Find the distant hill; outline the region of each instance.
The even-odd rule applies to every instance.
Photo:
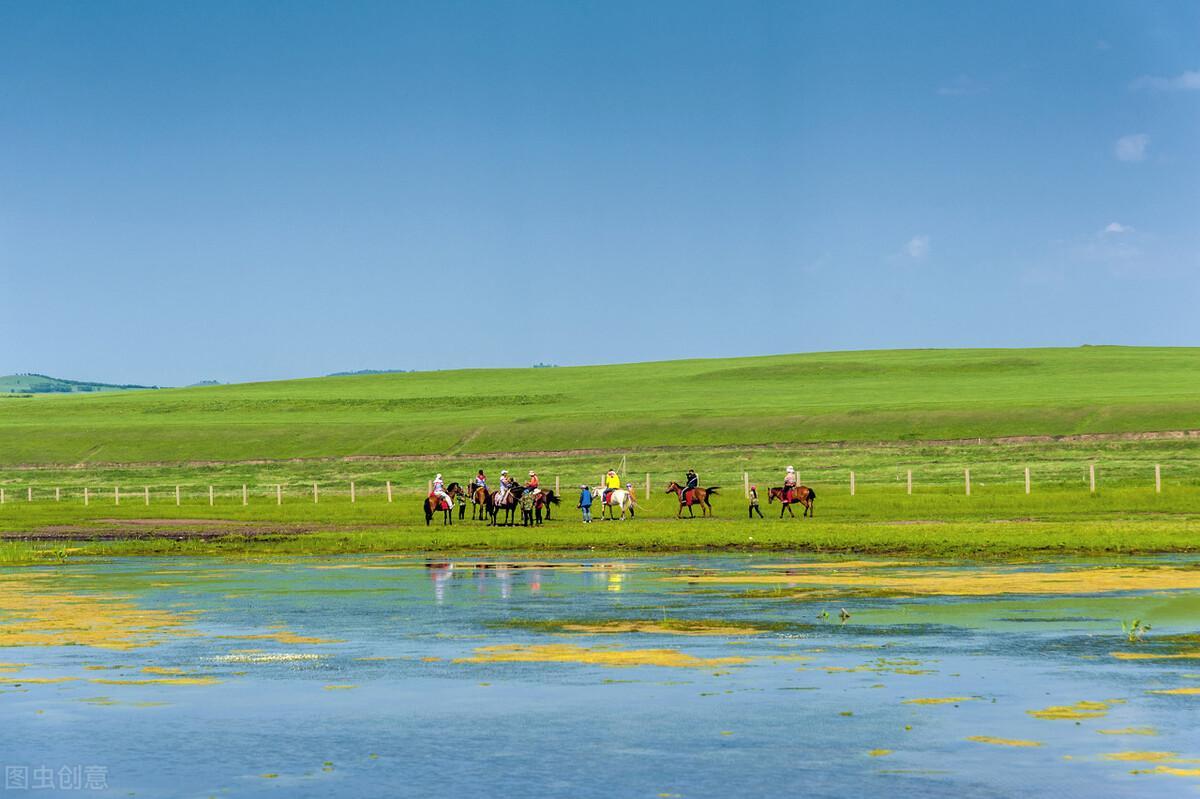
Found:
[[[212,380],[203,380],[188,385],[187,388],[191,388],[207,386],[214,386],[223,385],[222,381]]]
[[[407,373],[412,370],[394,369],[364,369],[355,371],[346,371],[331,373],[326,376],[331,377],[340,377],[385,374],[392,374]]]
[[[91,393],[142,390],[152,390],[160,387],[129,384],[113,384],[63,379],[35,373],[28,373],[0,377],[0,394],[21,395]]]

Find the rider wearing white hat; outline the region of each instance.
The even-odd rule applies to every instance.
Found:
[[[785,496],[790,497],[791,492],[794,490],[798,482],[794,467],[790,465],[786,467],[786,472],[784,482],[784,488]]]
[[[453,508],[453,499],[446,493],[442,474],[438,473],[433,482],[433,494],[447,503],[448,507]]]
[[[514,482],[509,478],[507,469],[500,472],[499,487],[497,494],[497,503],[501,504],[506,500],[507,495]]]

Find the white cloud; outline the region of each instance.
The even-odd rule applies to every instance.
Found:
[[[1117,222],[1110,223],[1104,228],[1103,233],[1108,234],[1124,234],[1134,232],[1134,228]]]
[[[930,246],[930,237],[927,235],[915,235],[905,246],[905,251],[912,259],[923,259],[929,254]]]
[[[937,93],[942,96],[966,96],[979,94],[983,91],[983,87],[979,83],[969,76],[965,74],[961,74],[957,78],[942,85],[938,88]]]
[[[1147,134],[1131,134],[1119,138],[1114,145],[1114,154],[1119,160],[1127,162],[1139,162],[1145,160],[1150,138]]]
[[[1143,76],[1131,82],[1130,87],[1136,90],[1163,91],[1177,91],[1200,90],[1200,70],[1189,70],[1172,77],[1154,76]]]

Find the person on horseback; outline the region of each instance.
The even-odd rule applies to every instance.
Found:
[[[610,469],[607,473],[604,479],[604,488],[603,503],[608,505],[610,496],[613,491],[621,488],[621,480],[614,469]]]
[[[486,477],[483,470],[479,469],[473,481],[472,488],[482,488],[486,489]]]
[[[502,470],[500,474],[499,485],[496,501],[497,506],[506,503],[507,496],[513,485],[513,481],[509,478],[507,470]]]
[[[798,482],[798,479],[794,467],[790,465],[786,467],[786,472],[784,480],[784,500],[790,502]]]
[[[681,494],[681,499],[686,498],[688,492],[699,487],[699,481],[698,476],[694,469],[689,469],[685,477],[686,486],[682,495]]]
[[[539,490],[539,480],[535,471],[531,470],[529,473],[529,479],[526,485],[527,492],[532,495],[537,493]]]
[[[438,473],[435,478],[432,485],[432,493],[447,504],[448,508],[454,507],[452,498],[446,492],[442,474]]]

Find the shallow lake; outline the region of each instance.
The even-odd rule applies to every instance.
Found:
[[[536,562],[465,556],[437,562],[398,556],[241,561],[149,558],[0,571],[0,750],[7,795],[212,796],[434,796],[668,797],[913,795],[955,797],[1192,796],[1200,786],[1200,572],[1195,557],[1000,565],[758,556],[623,558],[590,556]],[[1122,631],[1137,619],[1152,629]]]

